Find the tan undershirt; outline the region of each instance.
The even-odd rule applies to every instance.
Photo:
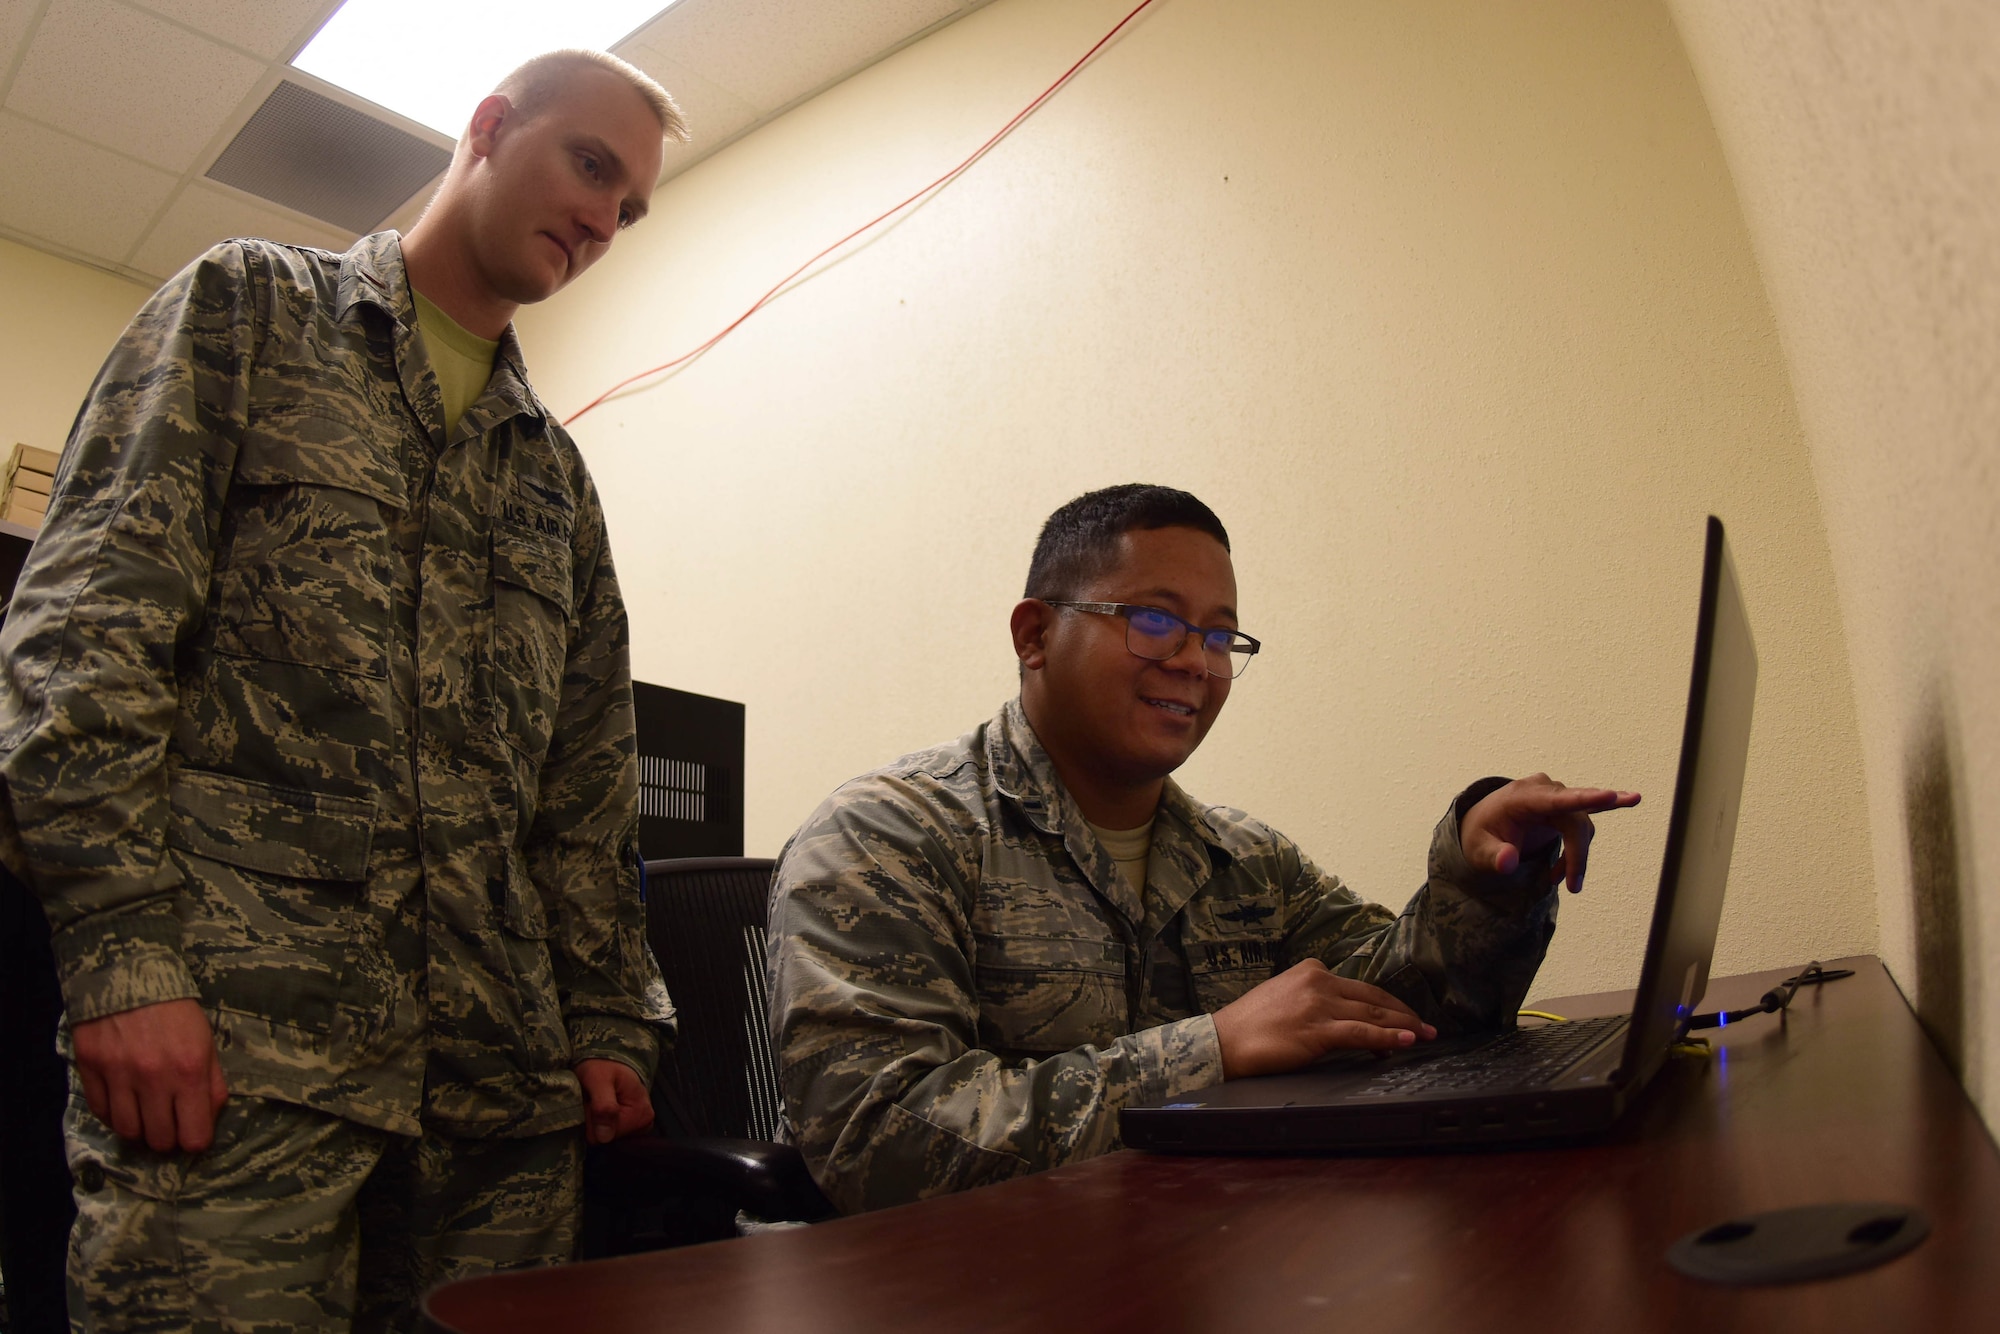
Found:
[[[445,417],[446,435],[450,435],[463,413],[477,400],[490,379],[500,343],[482,339],[464,329],[433,303],[412,288],[421,339],[439,385]]]
[[[1142,826],[1129,830],[1111,830],[1091,823],[1090,827],[1141,900],[1145,910],[1141,941],[1149,989],[1156,1015],[1176,1018],[1195,1012],[1177,919],[1159,920],[1163,906],[1147,895],[1151,846],[1155,819]]]
[[[1143,825],[1129,830],[1111,830],[1089,822],[1093,832],[1118,865],[1128,882],[1139,896],[1143,899],[1147,881],[1147,871],[1154,820],[1150,819]]]

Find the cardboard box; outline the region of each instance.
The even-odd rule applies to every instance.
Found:
[[[44,520],[44,509],[37,502],[42,499],[29,493],[19,493],[6,502],[4,510],[0,510],[0,519],[38,530]]]
[[[6,467],[10,473],[16,469],[25,467],[47,475],[53,475],[59,462],[59,453],[17,442]]]
[[[50,501],[54,472],[59,459],[57,452],[17,443],[8,458],[4,475],[0,477],[0,519],[39,530]]]
[[[17,505],[31,509],[38,514],[45,514],[51,498],[29,491],[17,489],[8,493],[4,498],[6,504],[11,507]]]

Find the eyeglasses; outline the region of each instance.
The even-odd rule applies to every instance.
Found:
[[[1096,614],[1122,616],[1127,622],[1127,648],[1135,655],[1148,660],[1165,661],[1179,653],[1190,634],[1200,635],[1208,674],[1231,679],[1241,676],[1261,646],[1257,639],[1228,628],[1203,628],[1161,609],[1146,605],[1058,600],[1047,600],[1050,605]]]

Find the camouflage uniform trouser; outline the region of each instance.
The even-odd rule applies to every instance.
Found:
[[[78,1210],[67,1257],[72,1327],[83,1332],[400,1330],[417,1328],[416,1301],[428,1287],[448,1279],[572,1258],[577,1230],[583,1136],[578,1128],[521,1139],[463,1139],[432,1132],[415,1139],[371,1129],[329,1114],[258,1098],[231,1096],[218,1122],[213,1146],[203,1154],[159,1153],[125,1143],[92,1115],[74,1086],[65,1126]]]

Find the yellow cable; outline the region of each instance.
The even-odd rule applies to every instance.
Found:
[[[1670,1054],[1680,1056],[1699,1056],[1705,1058],[1711,1055],[1712,1051],[1706,1039],[1692,1036],[1670,1048]],[[1555,1023],[1563,1023],[1572,1022],[1568,1018],[1548,1011],[1522,1009],[1517,1012],[1519,1017],[1540,1019]]]

